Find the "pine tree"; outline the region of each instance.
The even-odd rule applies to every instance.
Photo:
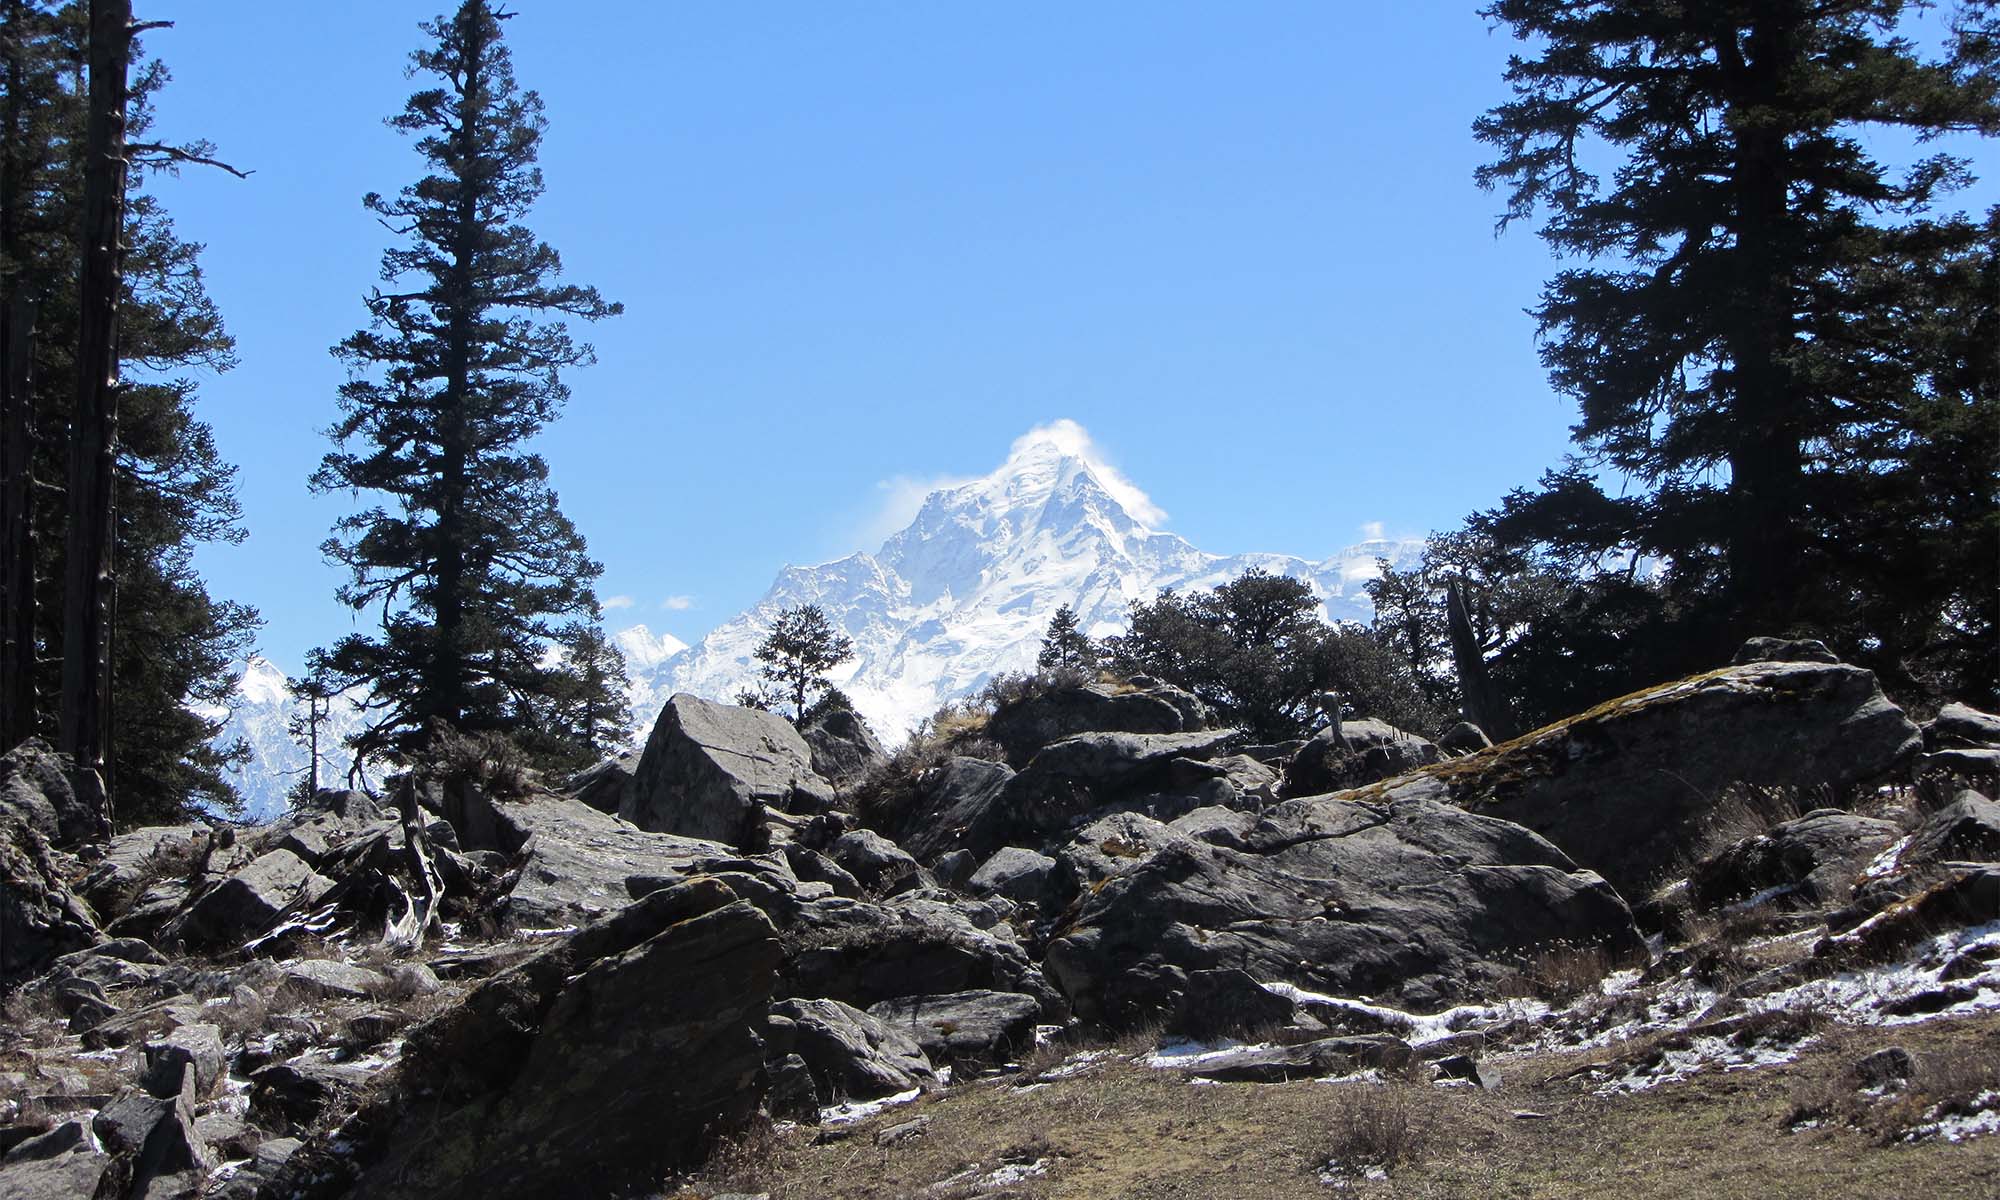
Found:
[[[1897,176],[1871,156],[1863,138],[1887,127],[1921,138],[1949,130],[2000,131],[1991,63],[1968,37],[1958,61],[1925,57],[1901,34],[1916,5],[1898,0],[1649,3],[1644,0],[1501,0],[1484,11],[1536,49],[1510,62],[1514,98],[1477,121],[1476,134],[1499,152],[1477,178],[1509,196],[1502,224],[1543,214],[1542,236],[1557,252],[1583,261],[1548,283],[1537,311],[1552,383],[1580,404],[1580,460],[1493,514],[1503,541],[1544,543],[1570,559],[1651,556],[1667,564],[1662,583],[1677,640],[1707,662],[1751,632],[1845,632],[1886,665],[1913,648],[1874,644],[1891,630],[1859,631],[1847,618],[1857,597],[1878,594],[1886,579],[1865,561],[1892,550],[1901,534],[1897,511],[1852,509],[1899,467],[1872,452],[1921,438],[1919,412],[1941,396],[1908,319],[1930,303],[1924,271],[1909,266],[1980,238],[1976,224],[1923,217],[1968,176],[1966,162],[1935,154]],[[1595,478],[1608,470],[1640,481],[1645,492],[1613,499]],[[1904,595],[1936,618],[1946,597]]]
[[[852,639],[837,633],[821,608],[812,604],[780,610],[770,633],[752,653],[762,663],[761,676],[792,704],[794,722],[804,719],[812,695],[831,686],[826,672],[853,657]]]
[[[1099,658],[1099,649],[1089,637],[1081,631],[1077,614],[1068,604],[1059,606],[1052,618],[1042,641],[1037,666],[1043,672],[1080,672],[1095,669]]]
[[[184,163],[213,164],[213,149],[202,142],[171,146],[150,142],[153,96],[170,81],[163,64],[145,60],[130,80],[122,231],[123,283],[116,314],[121,381],[118,397],[112,587],[115,633],[110,642],[108,764],[120,823],[160,823],[208,810],[232,813],[241,805],[227,774],[244,756],[244,747],[213,745],[234,692],[234,668],[259,620],[253,609],[212,596],[192,567],[198,543],[243,539],[233,468],[221,459],[208,426],[196,418],[195,372],[233,366],[232,345],[203,283],[198,246],[181,241],[147,181]],[[33,727],[53,740],[63,626],[68,524],[67,443],[76,398],[85,106],[78,75],[87,37],[86,5],[15,4],[7,9],[5,85],[7,193],[4,265],[9,310],[31,303],[35,320],[19,363],[28,368],[25,413],[10,390],[9,429],[24,421],[32,435],[25,450],[32,587],[22,592],[10,576],[0,590],[31,636],[14,654],[31,669],[5,672],[8,686],[28,692]]]
[[[331,648],[327,660],[344,685],[367,684],[372,720],[356,751],[420,749],[439,724],[474,734],[534,728],[553,692],[581,683],[576,666],[552,651],[571,622],[597,620],[593,582],[601,572],[549,486],[547,464],[523,445],[555,417],[569,396],[560,372],[593,361],[591,348],[573,340],[562,316],[594,321],[622,311],[592,288],[558,282],[559,255],[520,223],[544,187],[536,162],[545,124],[539,95],[517,88],[500,23],[510,17],[483,0],[467,0],[454,15],[421,25],[434,44],[412,54],[413,73],[434,78],[388,124],[416,140],[429,172],[392,198],[370,193],[363,204],[406,239],[382,258],[383,283],[366,300],[372,324],[335,347],[351,376],[340,392],[341,419],[328,431],[336,446],[311,479],[313,490],[374,492],[382,502],[340,520],[324,551],[352,572],[338,596],[351,608],[383,613],[380,635],[353,634]]]

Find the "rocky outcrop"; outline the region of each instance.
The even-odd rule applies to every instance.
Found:
[[[1018,902],[1031,902],[1041,895],[1055,866],[1055,859],[1021,847],[1006,847],[994,853],[971,875],[964,888],[973,895],[1000,895]]]
[[[600,763],[572,777],[565,792],[568,796],[600,812],[615,814],[623,809],[631,793],[641,755],[639,751],[631,751]]]
[[[1063,1006],[1008,927],[994,922],[983,928],[957,905],[909,894],[877,904],[830,897],[802,904],[784,934],[787,951],[779,985],[781,995],[805,998],[833,998],[862,1009],[892,998],[980,990],[1034,994],[1047,1014],[1060,1014]]]
[[[1757,662],[1724,669],[1635,693],[1485,751],[1424,770],[1461,806],[1531,828],[1627,894],[1638,895],[1662,879],[1700,838],[1723,792],[1732,785],[1842,791],[1897,770],[1918,752],[1921,732],[1882,692],[1871,672],[1843,664],[1808,661]]]
[[[0,756],[0,812],[10,812],[40,833],[52,847],[65,848],[87,841],[104,841],[110,837],[110,818],[101,794],[88,789],[81,792],[72,784],[70,759],[50,749],[45,743],[33,737]]]
[[[1075,735],[1047,746],[988,803],[973,818],[958,844],[983,859],[1004,846],[1042,846],[1093,812],[1151,795],[1173,786],[1176,764],[1213,758],[1241,736],[1236,730],[1157,734],[1089,733]]]
[[[1443,787],[1421,779],[1369,802],[1324,798],[1288,802],[1266,812],[1234,846],[1198,840],[1130,814],[1086,829],[1077,842],[1102,839],[1090,852],[1064,855],[1083,886],[1047,951],[1045,968],[1082,1018],[1122,1026],[1171,1017],[1185,1004],[1189,973],[1236,966],[1262,982],[1282,981],[1331,994],[1390,996],[1408,1005],[1432,1007],[1492,992],[1527,955],[1561,944],[1602,946],[1615,959],[1641,945],[1627,905],[1600,877],[1577,867],[1550,842],[1515,824],[1465,812],[1444,802]]]
[[[748,1119],[761,1097],[764,1023],[780,947],[769,920],[716,879],[700,878],[652,894],[477,987],[462,1004],[412,1033],[397,1078],[332,1135],[315,1138],[293,1155],[266,1190],[267,1194],[468,1200],[498,1195],[528,1198],[604,1195],[656,1181],[663,1171],[695,1161],[709,1140]],[[408,1137],[410,1122],[420,1120],[424,1136]]]
[[[71,891],[43,832],[26,818],[19,808],[0,807],[0,990],[4,990],[46,968],[58,956],[90,946],[102,938],[94,912]]]
[[[810,711],[797,730],[809,749],[811,770],[842,792],[849,791],[888,761],[888,755],[863,717],[852,708],[822,703]]]
[[[1024,764],[1050,744],[1081,733],[1168,734],[1202,729],[1208,717],[1200,701],[1186,692],[1148,679],[1143,686],[1092,683],[1047,688],[1015,703],[1001,705],[989,722],[986,734],[1001,746],[1011,763]]]
[[[1926,749],[1937,751],[1952,749],[1980,749],[2000,747],[2000,717],[1957,702],[1944,705],[1935,719],[1924,727]]]
[[[264,854],[201,892],[163,929],[160,937],[192,947],[213,948],[238,945],[271,928],[281,913],[295,903],[307,903],[331,890],[334,884],[289,850],[277,849]]]
[[[809,748],[789,722],[775,713],[718,704],[682,693],[669,700],[648,739],[619,815],[644,830],[715,840],[742,847],[761,841],[764,808],[801,815],[825,811],[835,799],[832,787],[812,771]]]
[[[894,890],[898,885],[919,875],[922,869],[913,858],[894,843],[876,832],[864,829],[848,832],[835,839],[827,849],[828,858],[867,891],[880,893]]]
[[[514,881],[500,908],[500,916],[519,929],[557,929],[579,925],[606,916],[633,901],[630,880],[680,878],[695,872],[699,863],[720,857],[734,857],[734,850],[720,842],[647,832],[615,817],[563,796],[539,795],[500,808],[509,836],[520,848]]]
[[[2000,804],[1970,789],[1961,792],[1953,802],[1929,816],[1913,835],[1900,861],[1910,864],[1950,861],[2000,862]]]

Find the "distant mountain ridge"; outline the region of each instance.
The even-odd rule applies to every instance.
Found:
[[[691,646],[638,624],[613,635],[627,659],[637,742],[642,742],[668,697],[683,691],[726,702],[759,679],[753,652],[782,608],[816,603],[853,642],[856,656],[833,676],[883,739],[893,745],[945,702],[976,692],[997,674],[1032,670],[1049,618],[1068,603],[1093,637],[1121,631],[1132,600],[1150,600],[1161,590],[1211,589],[1255,567],[1308,582],[1330,619],[1368,621],[1373,609],[1363,589],[1382,557],[1399,566],[1414,564],[1423,549],[1421,539],[1368,539],[1321,560],[1271,553],[1216,555],[1151,526],[1164,517],[1142,491],[1102,460],[1079,425],[1061,420],[1018,438],[1005,462],[987,476],[930,493],[911,522],[872,553],[858,552],[822,565],[784,567],[762,599]],[[291,703],[278,668],[258,658],[246,669],[244,697],[221,738],[247,737],[254,759],[238,781],[254,814],[282,811],[284,794],[306,759],[284,733]]]

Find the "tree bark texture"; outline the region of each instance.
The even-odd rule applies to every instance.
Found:
[[[77,399],[70,435],[61,721],[62,747],[73,756],[78,769],[104,771],[110,712],[109,656],[113,598],[114,477],[117,451],[119,370],[118,310],[122,289],[127,73],[132,37],[131,0],[91,0],[88,55],[89,108],[86,137]]]

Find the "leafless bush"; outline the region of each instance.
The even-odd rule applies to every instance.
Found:
[[[1336,1088],[1326,1134],[1316,1147],[1313,1165],[1314,1170],[1333,1169],[1359,1174],[1370,1167],[1390,1171],[1419,1159],[1433,1135],[1438,1121],[1434,1094],[1421,1086],[1400,1080],[1381,1083],[1343,1085]]]
[[[506,736],[497,732],[465,734],[441,724],[434,727],[429,745],[429,757],[421,773],[447,789],[473,787],[492,800],[504,802],[524,800],[534,788],[534,774],[525,752]]]
[[[1602,980],[1613,967],[1611,956],[1601,945],[1558,941],[1544,946],[1522,962],[1511,979],[1503,981],[1502,991],[1538,998],[1558,1007],[1566,1006],[1584,996],[1596,993]]]

